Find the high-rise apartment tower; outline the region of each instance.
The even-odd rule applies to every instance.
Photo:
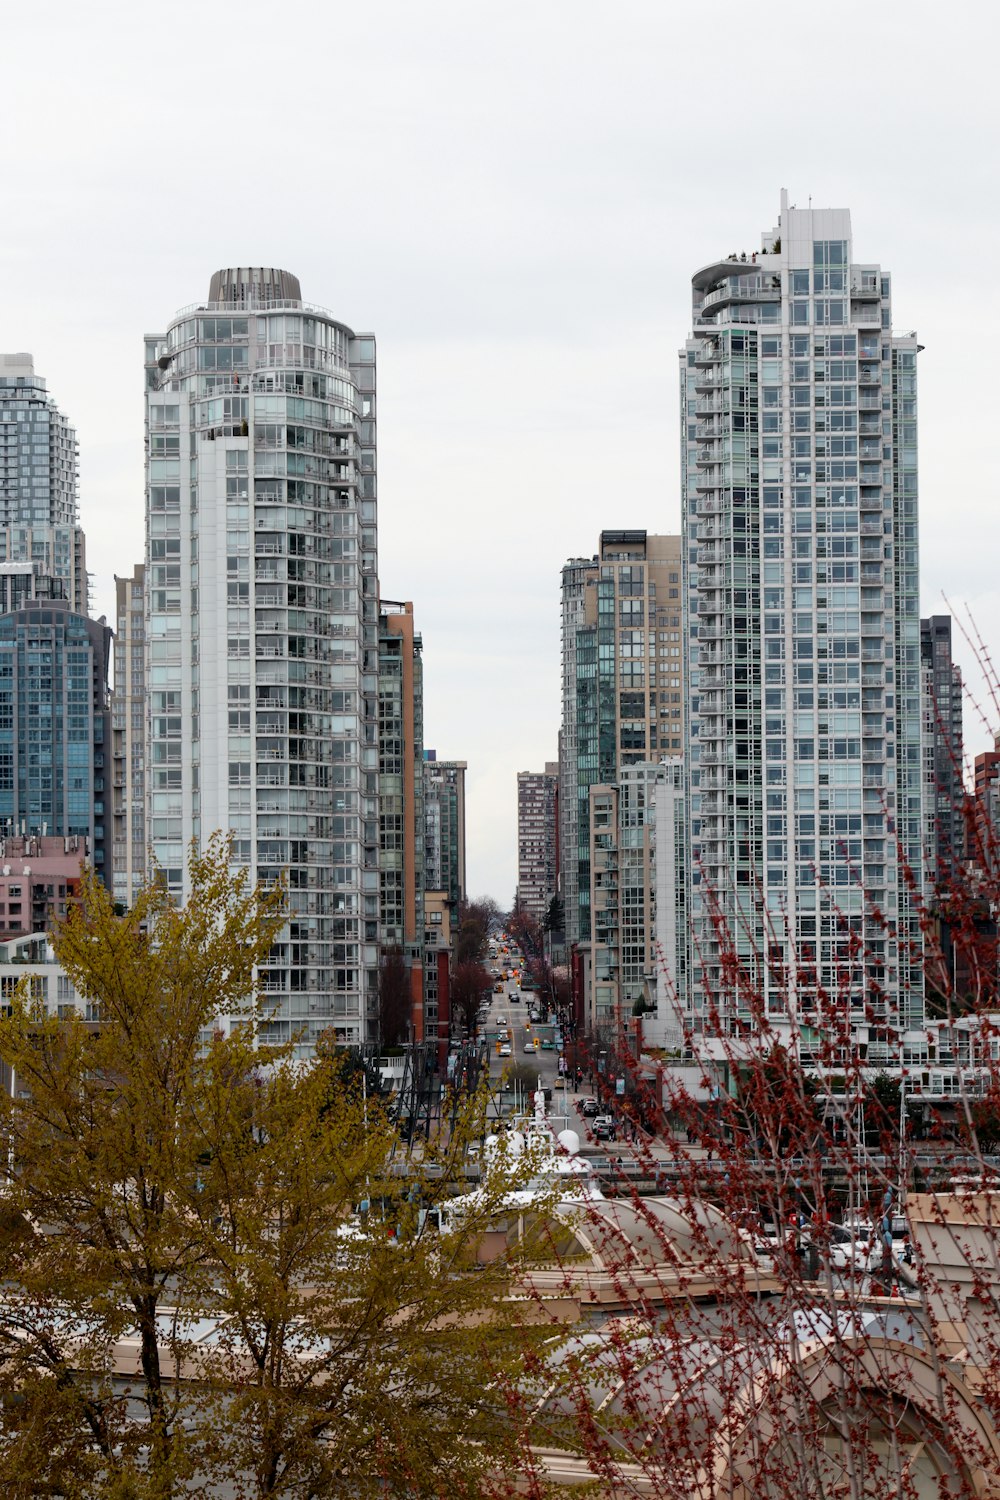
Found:
[[[759,995],[770,1017],[808,1035],[824,992],[846,1009],[856,1044],[887,1042],[923,1017],[918,935],[904,870],[921,871],[920,623],[918,614],[916,336],[893,334],[889,275],[876,264],[855,260],[849,212],[794,208],[783,192],[779,225],[762,237],[762,250],[716,258],[692,277],[693,332],[681,354],[683,517],[690,717],[686,748],[690,946],[687,1003],[696,1026],[711,997],[731,1033],[754,1029],[752,993]],[[727,982],[734,956],[751,982],[735,989]]]
[[[146,618],[148,718],[147,827],[151,847],[171,891],[184,897],[186,843],[231,831],[235,857],[257,880],[287,880],[289,919],[261,979],[274,1010],[265,1039],[294,1039],[305,1054],[326,1030],[347,1044],[375,1036],[378,920],[378,625],[375,448],[375,342],[302,299],[298,279],[284,270],[228,268],[213,275],[206,301],[178,313],[165,334],[146,338],[147,509]]]
[[[606,530],[601,533],[598,558],[587,568],[571,562],[563,569],[563,715],[560,751],[560,790],[564,868],[575,860],[573,878],[564,888],[568,942],[591,940],[591,895],[590,789],[594,784],[615,785],[620,767],[679,753],[683,737],[681,537],[659,536],[640,530]],[[570,910],[571,888],[577,893],[575,915]]]
[[[35,374],[32,356],[26,353],[0,354],[0,564],[28,565],[33,572],[60,583],[61,589],[28,590],[32,597],[59,593],[79,615],[87,615],[89,599],[84,537],[78,515],[78,449],[75,431],[47,392],[45,380]]]

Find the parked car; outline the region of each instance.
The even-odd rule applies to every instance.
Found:
[[[593,1130],[595,1138],[601,1140],[613,1140],[615,1136],[615,1128],[613,1118],[607,1115],[597,1115],[593,1121]]]
[[[872,1246],[872,1240],[852,1227],[833,1226],[830,1230],[828,1252],[831,1267],[835,1270],[863,1273],[869,1269]]]
[[[588,1098],[581,1101],[580,1106],[581,1113],[586,1117],[595,1117],[599,1115],[600,1111],[600,1107],[598,1101],[592,1098]]]

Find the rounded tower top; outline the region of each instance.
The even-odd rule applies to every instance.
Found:
[[[267,267],[232,267],[221,269],[212,275],[208,302],[240,308],[301,301],[300,279],[285,270]]]

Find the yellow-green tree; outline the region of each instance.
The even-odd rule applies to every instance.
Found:
[[[31,1366],[40,1410],[53,1380],[63,1393],[52,1435],[54,1462],[67,1444],[66,1468],[83,1470],[81,1493],[93,1493],[99,1481],[112,1493],[170,1496],[192,1467],[174,1374],[183,1330],[164,1315],[205,1253],[189,1208],[197,1190],[201,1143],[195,1104],[205,1083],[204,1044],[219,1024],[253,1024],[255,974],[282,923],[281,892],[254,890],[243,873],[231,873],[227,841],[216,837],[204,853],[189,855],[190,898],[180,910],[172,904],[162,883],[153,880],[123,917],[116,915],[109,893],[92,872],[84,875],[82,899],[54,939],[58,959],[95,1019],[54,1020],[21,996],[0,1023],[0,1056],[13,1075],[12,1093],[1,1100],[8,1148],[7,1204],[21,1231],[7,1278],[18,1324],[7,1329],[7,1374],[20,1396],[20,1367]],[[24,1450],[37,1428],[11,1419],[3,1446],[0,1473],[9,1483],[28,1484],[35,1461]],[[133,1338],[138,1378],[130,1398],[112,1380],[111,1350],[126,1334]]]
[[[466,1214],[438,1230],[439,1211],[458,1183],[466,1143],[482,1129],[483,1098],[468,1100],[453,1129],[398,1176],[396,1134],[382,1106],[334,1049],[306,1065],[258,1046],[254,977],[283,921],[280,891],[258,891],[230,867],[227,842],[216,838],[203,854],[191,852],[189,901],[177,910],[156,881],[119,917],[101,883],[88,876],[81,904],[55,938],[58,957],[95,1019],[54,1020],[20,995],[0,1024],[0,1057],[13,1075],[13,1090],[0,1098],[7,1181],[0,1231],[0,1422],[0,1487],[5,1494],[169,1500],[173,1495],[308,1496],[347,1494],[477,1495],[506,1482],[519,1463],[522,1405],[513,1392],[526,1355],[545,1333],[534,1307],[507,1297],[524,1242],[476,1270],[477,1247],[531,1163],[490,1171]]]
[[[487,1265],[476,1265],[476,1250],[485,1228],[506,1217],[508,1199],[531,1166],[498,1162],[457,1220],[447,1216],[467,1142],[481,1130],[485,1098],[468,1099],[447,1138],[432,1140],[419,1162],[396,1160],[397,1137],[379,1101],[365,1098],[359,1078],[346,1076],[334,1055],[304,1070],[286,1061],[256,1072],[232,1066],[227,1046],[213,1048],[214,1087],[205,1093],[205,1139],[223,1143],[206,1168],[200,1206],[202,1240],[210,1249],[199,1269],[200,1303],[215,1300],[223,1320],[211,1350],[200,1355],[199,1376],[216,1390],[217,1461],[240,1496],[486,1495],[492,1482],[504,1486],[520,1460],[521,1429],[508,1405],[523,1377],[525,1355],[549,1333],[533,1302],[509,1300],[510,1279],[530,1245],[514,1245]],[[219,1128],[223,1119],[243,1121],[240,1130]]]

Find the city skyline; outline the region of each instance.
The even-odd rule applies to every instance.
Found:
[[[748,232],[771,221],[782,184],[800,206],[852,206],[858,259],[892,266],[897,327],[920,330],[922,616],[970,605],[985,642],[1000,640],[1000,603],[992,575],[989,452],[977,431],[952,439],[950,383],[986,390],[989,340],[971,339],[956,313],[962,240],[989,252],[998,236],[976,163],[996,134],[995,105],[984,80],[991,18],[975,57],[962,57],[962,111],[943,113],[958,67],[924,13],[892,5],[864,24],[873,54],[893,57],[892,78],[870,88],[849,25],[830,37],[819,19],[784,10],[788,22],[745,37],[739,56],[713,56],[712,85],[724,106],[710,110],[694,60],[708,37],[696,19],[644,6],[619,35],[596,4],[547,12],[433,5],[418,17],[389,4],[375,17],[315,17],[313,45],[352,56],[335,101],[344,152],[369,165],[364,214],[350,233],[333,198],[310,216],[247,220],[240,199],[262,206],[269,176],[293,196],[307,184],[307,166],[267,124],[292,108],[318,136],[330,109],[285,78],[246,91],[221,89],[206,54],[189,47],[198,13],[181,5],[175,29],[152,44],[125,24],[95,33],[84,15],[58,4],[53,30],[23,11],[10,19],[3,77],[9,117],[30,118],[30,150],[15,154],[8,176],[0,317],[5,350],[27,350],[78,434],[81,460],[80,515],[94,577],[92,611],[114,618],[114,574],[125,578],[143,558],[141,337],[199,290],[207,269],[246,262],[291,266],[315,299],[380,337],[381,592],[413,602],[425,646],[427,739],[469,766],[469,892],[511,900],[516,876],[516,774],[555,758],[559,708],[559,575],[566,558],[590,553],[606,527],[680,530],[680,484],[675,356],[688,330],[690,268],[752,246]],[[769,75],[784,81],[754,98],[753,117],[763,145],[736,171],[732,127],[741,111],[736,82]],[[916,112],[914,80],[933,40],[939,61],[941,109]],[[222,129],[254,140],[219,176],[205,155],[204,142]],[[252,4],[245,36],[226,38],[235,73],[256,54]],[[976,318],[988,326],[997,296],[989,276],[977,276]],[[969,757],[989,744],[973,710],[965,710]],[[973,694],[983,696],[958,629],[954,647]],[[616,456],[606,467],[596,460],[595,421]],[[893,140],[892,172],[884,156],[863,147]],[[842,78],[833,109],[822,81]],[[155,145],[167,117],[169,146]]]

